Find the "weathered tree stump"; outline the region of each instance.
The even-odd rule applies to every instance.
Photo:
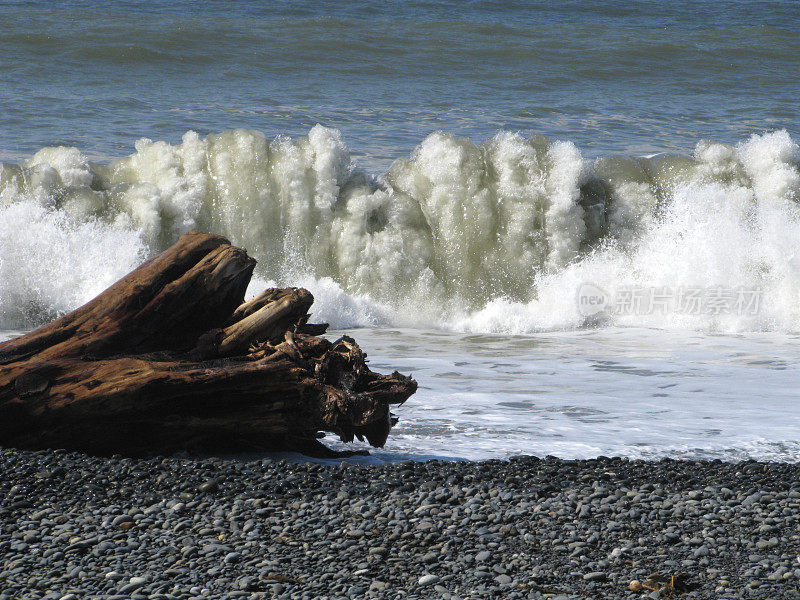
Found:
[[[335,455],[316,440],[321,432],[335,433],[345,442],[364,438],[374,446],[382,447],[395,420],[389,411],[390,405],[403,403],[417,388],[415,380],[397,373],[379,376],[366,367],[366,356],[352,339],[344,337],[334,343],[320,336],[327,326],[307,324],[313,297],[306,289],[269,289],[249,302],[242,302],[256,262],[220,236],[194,232],[182,236],[174,246],[137,268],[86,305],[33,332],[0,344],[0,445],[31,449],[58,448],[101,454],[147,455],[185,451],[206,453],[289,449],[317,455]]]

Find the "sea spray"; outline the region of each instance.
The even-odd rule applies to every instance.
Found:
[[[609,324],[723,330],[796,330],[800,325],[800,210],[800,171],[797,145],[784,130],[751,137],[736,146],[700,141],[691,156],[659,155],[647,158],[606,157],[587,162],[573,143],[502,131],[482,144],[436,131],[381,176],[370,176],[356,168],[338,131],[317,125],[304,138],[268,138],[259,132],[238,130],[202,137],[189,131],[178,145],[139,139],[134,154],[104,165],[92,164],[76,148],[49,146],[20,164],[4,164],[0,173],[0,328],[31,327],[75,307],[192,228],[222,233],[259,260],[257,277],[281,284],[303,284],[317,294],[317,311],[336,326],[434,326],[468,331],[518,333]],[[585,316],[576,300],[577,290],[588,283],[612,296],[624,288],[676,289],[718,287],[759,291],[760,303],[757,313],[653,311]]]

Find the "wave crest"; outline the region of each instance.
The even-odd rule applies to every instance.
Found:
[[[430,134],[408,158],[398,159],[384,175],[370,176],[355,168],[338,131],[317,125],[303,139],[268,138],[256,131],[234,130],[203,138],[189,131],[178,145],[139,139],[133,154],[105,165],[91,164],[77,148],[45,147],[22,164],[4,164],[0,171],[0,327],[30,327],[77,306],[187,230],[202,229],[223,234],[259,259],[258,276],[282,283],[302,282],[318,295],[325,316],[337,326],[434,324],[457,329],[521,333],[586,325],[574,296],[580,285],[590,283],[613,293],[624,286],[717,286],[758,288],[764,297],[760,311],[755,315],[653,313],[608,317],[607,323],[734,330],[767,329],[796,330],[800,324],[800,227],[800,156],[797,145],[785,131],[755,135],[736,146],[700,141],[691,156],[661,155],[647,158],[607,157],[587,162],[573,143],[502,131],[482,144],[441,132]]]

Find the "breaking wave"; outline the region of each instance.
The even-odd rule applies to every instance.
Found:
[[[645,158],[611,156],[589,161],[573,143],[503,131],[481,144],[438,131],[430,135],[406,158],[399,159],[381,176],[371,176],[356,168],[338,131],[317,125],[303,139],[269,138],[256,131],[234,130],[202,138],[188,131],[179,145],[140,139],[132,155],[102,165],[90,163],[77,147],[47,147],[22,163],[0,165],[0,328],[30,328],[80,305],[149,256],[165,248],[186,230],[199,229],[224,234],[260,261],[251,291],[270,282],[308,286],[316,296],[316,316],[338,326],[430,326],[468,331],[516,333],[610,324],[734,331],[763,330],[796,331],[800,326],[800,151],[785,130],[753,136],[735,146],[701,140],[690,156],[662,155]],[[577,300],[578,289],[589,284],[610,297],[627,288],[759,290],[758,311],[684,312],[660,309],[629,314],[606,311],[588,316]]]

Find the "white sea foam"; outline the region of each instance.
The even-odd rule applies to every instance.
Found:
[[[639,159],[611,157],[587,162],[573,143],[503,132],[481,144],[440,132],[429,135],[408,158],[397,160],[387,173],[373,179],[355,168],[338,131],[316,125],[304,139],[268,138],[258,132],[236,130],[202,138],[190,131],[178,145],[139,139],[134,155],[103,165],[92,164],[75,148],[44,148],[20,165],[5,164],[0,171],[0,328],[28,327],[78,306],[137,264],[193,228],[223,233],[259,260],[258,280],[307,286],[315,293],[317,318],[340,326],[432,326],[465,331],[519,333],[607,324],[723,331],[796,330],[800,327],[800,158],[797,145],[784,130],[753,137],[735,146],[700,141],[691,157],[660,155]],[[642,314],[606,314],[587,321],[575,298],[583,284],[592,284],[612,296],[629,287],[676,289],[690,287],[760,290],[760,307],[756,313],[685,314],[678,311],[646,311]]]
[[[796,434],[800,422],[794,365],[800,356],[798,335],[772,332],[724,335],[650,328],[609,327],[521,336],[474,334],[421,330],[368,329],[356,332],[360,344],[369,351],[372,368],[413,373],[422,386],[411,400],[396,411],[401,418],[380,457],[391,461],[403,457],[440,456],[472,459],[505,458],[514,454],[551,454],[567,458],[587,458],[602,455],[652,459],[662,457],[781,460],[800,461],[800,447]]]
[[[2,329],[29,328],[39,325],[81,305],[138,265],[146,256],[148,251],[136,231],[92,220],[75,224],[63,210],[50,210],[35,201],[25,200],[0,208],[0,324]]]

